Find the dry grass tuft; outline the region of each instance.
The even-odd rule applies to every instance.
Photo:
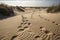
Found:
[[[13,16],[14,15],[14,11],[13,11],[12,7],[8,6],[4,4],[0,4],[0,14],[2,14],[4,16]]]
[[[55,13],[60,12],[60,4],[56,6],[49,7],[47,10],[48,13]]]

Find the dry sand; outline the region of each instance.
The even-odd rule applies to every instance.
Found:
[[[0,40],[60,40],[60,20],[59,16],[60,18],[60,13],[56,13],[52,14],[53,13],[47,13],[45,9],[41,10],[42,9],[35,9],[31,8],[33,9],[26,9],[25,12],[16,12],[18,15],[19,13],[19,15],[9,18],[2,20],[0,20]]]

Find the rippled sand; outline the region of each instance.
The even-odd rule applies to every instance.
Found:
[[[43,10],[37,9],[28,9],[24,12],[16,12],[18,15],[19,13],[19,15],[12,17],[2,20],[0,20],[0,40],[60,40],[60,19],[59,16],[60,18],[60,13],[56,13],[52,14],[53,13],[47,13],[44,8]]]

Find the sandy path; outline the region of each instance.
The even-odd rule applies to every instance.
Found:
[[[0,21],[0,25],[1,29],[0,27],[1,33],[0,31],[1,36],[5,36],[8,37],[6,40],[10,40],[8,39],[15,40],[60,40],[59,36],[60,38],[60,33],[59,35],[60,31],[60,17],[59,19],[60,14],[59,13],[57,14],[46,13],[46,11],[44,10],[40,11],[38,10],[29,10],[25,12],[25,15],[24,12],[22,17],[21,15],[23,14],[13,17]],[[3,38],[5,37],[1,37]],[[11,39],[11,37],[12,37],[12,38]]]

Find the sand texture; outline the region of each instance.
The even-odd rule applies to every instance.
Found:
[[[15,11],[18,15],[17,15],[13,17],[8,18],[6,19],[0,20],[0,40],[60,40],[60,13],[48,13],[47,14],[46,9],[38,9],[30,8],[32,9],[27,8],[26,10],[25,8],[25,12],[21,12]]]

